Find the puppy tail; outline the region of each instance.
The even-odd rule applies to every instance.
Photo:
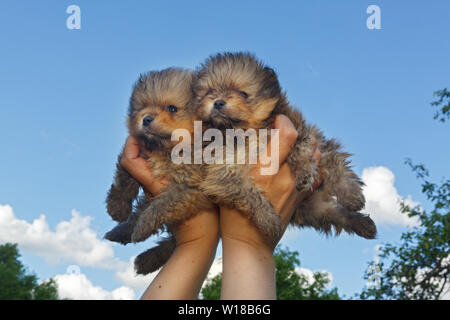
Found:
[[[343,210],[347,211],[347,218],[348,222],[347,222],[346,226],[349,226],[344,230],[349,233],[355,233],[359,236],[368,239],[375,239],[377,235],[377,229],[375,224],[373,220],[367,215],[357,212],[350,212],[343,208]]]
[[[176,247],[176,241],[172,234],[171,236],[158,241],[158,246],[152,248],[142,253],[136,257],[135,262],[135,269],[138,274],[146,275],[147,274],[156,271],[162,267],[169,259],[173,253]]]
[[[320,161],[319,169],[324,180],[324,185],[328,193],[335,196],[339,204],[351,211],[358,211],[364,208],[365,202],[364,196],[362,190],[364,184],[359,177],[355,174],[351,168],[349,158],[351,154],[340,151],[341,146],[336,140],[332,139],[328,140],[323,138],[320,148],[322,153],[322,157]]]
[[[373,220],[367,215],[349,210],[332,199],[329,199],[323,190],[316,190],[310,198],[306,200],[296,209],[291,222],[295,225],[302,227],[312,227],[328,235],[332,233],[333,228],[335,232],[335,235],[339,235],[343,230],[350,234],[356,234],[361,237],[368,239],[375,239],[377,234],[377,229]]]

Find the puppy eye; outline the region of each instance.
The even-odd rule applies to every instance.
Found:
[[[179,110],[178,109],[177,107],[173,105],[169,105],[168,107],[167,105],[167,111],[171,113],[175,113]]]
[[[213,91],[210,89],[210,91],[209,89],[205,95],[206,96],[210,95],[210,93],[211,95]]]
[[[245,92],[243,91],[241,91],[239,92],[242,97],[246,99],[247,99],[249,95]]]

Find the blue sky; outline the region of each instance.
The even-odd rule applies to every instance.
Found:
[[[71,219],[71,209],[93,218],[88,228],[98,233],[99,238],[114,225],[104,209],[104,198],[112,179],[115,159],[126,137],[125,115],[132,84],[141,72],[173,66],[194,68],[210,54],[227,50],[250,50],[276,70],[291,102],[303,112],[307,120],[318,125],[329,136],[338,138],[353,156],[353,163],[358,174],[371,167],[375,167],[371,181],[382,175],[387,186],[373,186],[373,198],[378,188],[422,204],[426,209],[429,204],[420,192],[420,185],[404,162],[406,157],[425,163],[436,181],[449,173],[450,148],[448,148],[449,128],[433,120],[432,92],[449,86],[450,64],[450,3],[446,1],[149,1],[15,1],[0,2],[0,205],[12,207],[15,218],[30,224],[43,213],[51,231],[55,233],[57,224]],[[370,241],[344,235],[338,238],[325,238],[309,230],[291,231],[283,242],[298,251],[304,268],[329,271],[333,276],[333,284],[348,296],[361,290],[364,283],[362,276],[367,263],[372,259],[376,244],[397,240],[407,224],[399,220],[379,222],[379,239]],[[80,264],[69,257],[55,263],[44,260],[46,253],[13,234],[23,250],[23,261],[42,278],[63,274],[68,265]],[[80,267],[92,284],[110,291],[125,284],[116,277],[114,266],[106,268],[93,264]],[[140,245],[123,247],[112,245],[115,258],[125,261],[152,244],[148,242]],[[372,3],[381,7],[381,30],[368,30],[366,8]],[[81,30],[68,30],[66,7],[76,3],[81,9]],[[395,177],[395,183],[387,179],[388,171]],[[388,201],[380,198],[373,201]]]

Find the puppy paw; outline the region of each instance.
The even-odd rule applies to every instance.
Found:
[[[153,234],[157,233],[159,227],[159,223],[154,215],[149,217],[148,216],[142,217],[139,218],[133,231],[131,236],[131,240],[134,244],[135,243],[144,241]]]
[[[300,176],[297,181],[297,187],[300,191],[307,190],[312,190],[315,181],[320,178],[319,174],[316,167],[312,164],[307,166],[307,171],[300,175]]]
[[[269,212],[264,212],[258,215],[254,221],[259,230],[265,235],[271,238],[277,239],[281,238],[283,232],[283,228],[281,219],[280,215],[273,211]]]
[[[127,220],[127,218],[131,215],[132,209],[132,203],[119,197],[113,197],[113,193],[110,193],[110,195],[107,200],[107,211],[113,220],[120,222]]]
[[[110,241],[120,243],[124,245],[130,243],[131,241],[131,237],[133,230],[133,226],[127,221],[126,221],[119,224],[114,228],[110,231],[105,234],[104,238]]]
[[[311,173],[311,174],[306,175],[297,185],[298,189],[302,191],[305,190],[312,190],[314,183],[316,179],[315,175]]]

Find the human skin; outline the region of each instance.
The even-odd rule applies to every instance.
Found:
[[[220,218],[217,210],[203,211],[176,226],[174,232],[177,243],[174,253],[144,293],[141,299],[197,299],[203,282],[214,259],[219,238],[221,235],[223,250],[223,273],[221,299],[276,299],[275,284],[275,267],[273,257],[273,252],[279,240],[266,237],[243,215],[239,211],[226,207],[220,207]],[[308,194],[299,194],[295,188],[295,183],[288,165],[284,162],[297,138],[297,132],[287,117],[280,115],[275,119],[274,128],[279,130],[279,171],[274,175],[259,175],[261,165],[257,164],[251,172],[251,176],[280,215],[285,231],[293,213],[292,208]],[[136,138],[129,136],[125,145],[121,165],[140,182],[146,192],[156,195],[168,184],[167,180],[154,178],[144,158],[139,157],[139,147]],[[314,161],[320,160],[320,152],[316,151]]]
[[[271,238],[263,235],[255,225],[251,223],[249,219],[238,211],[231,208],[221,206],[220,211],[220,227],[222,240],[223,262],[223,272],[221,292],[221,299],[236,299],[240,300],[251,299],[276,299],[275,274],[275,265],[273,257],[273,252],[280,239]],[[279,146],[279,155],[280,167],[278,173],[274,175],[259,175],[260,164],[256,165],[251,173],[253,180],[262,190],[267,199],[271,202],[276,212],[280,214],[284,233],[294,212],[293,208],[309,193],[298,193],[295,187],[295,182],[288,165],[285,161],[298,136],[297,132],[288,118],[282,115],[275,119],[274,128],[280,129]],[[316,141],[316,150],[313,157],[317,163],[320,159],[320,153],[317,149]],[[315,187],[321,182],[316,180]],[[270,150],[270,145],[266,148]]]
[[[197,298],[204,280],[214,259],[219,238],[219,227],[218,210],[200,212],[191,218],[177,225],[173,230],[177,245],[175,250],[170,259],[161,270],[144,293],[141,299],[164,299],[185,300]],[[141,183],[146,194],[158,195],[168,183],[167,179],[154,177],[151,170],[147,165],[146,160],[139,156],[139,145],[135,137],[128,136],[124,149],[121,164],[131,175]]]

